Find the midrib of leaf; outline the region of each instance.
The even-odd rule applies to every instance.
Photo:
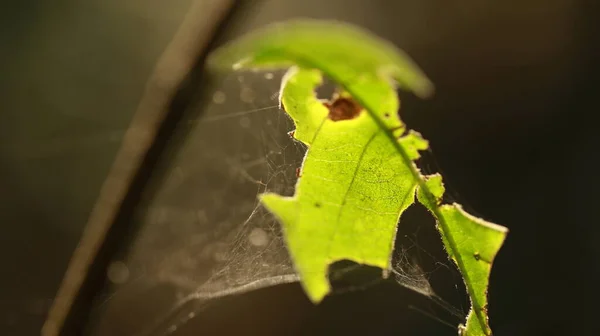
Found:
[[[461,273],[464,279],[465,286],[471,302],[472,308],[476,315],[482,330],[487,334],[487,325],[486,320],[482,313],[482,306],[477,300],[475,290],[473,287],[457,244],[451,234],[447,223],[437,204],[436,200],[419,171],[410,158],[393,133],[374,112],[375,108],[362,98],[360,92],[355,92],[350,86],[346,85],[344,80],[338,76],[325,65],[315,61],[309,57],[287,51],[280,52],[292,59],[297,60],[299,64],[317,69],[321,71],[329,78],[339,85],[353,97],[365,110],[392,143],[394,147],[404,162],[409,168],[419,187],[423,192],[431,206],[431,210],[436,218],[441,231],[446,239],[448,247],[452,250],[452,254]]]

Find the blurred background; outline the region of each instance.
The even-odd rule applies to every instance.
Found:
[[[519,1],[430,0],[340,0],[318,1],[267,0],[235,2],[212,47],[266,24],[296,17],[335,19],[359,25],[396,44],[414,58],[436,86],[436,95],[425,102],[402,92],[401,118],[431,141],[432,150],[425,159],[425,169],[442,171],[453,198],[480,217],[507,226],[511,232],[494,265],[490,290],[490,318],[495,335],[600,335],[595,318],[600,249],[595,241],[599,233],[595,209],[600,182],[594,167],[599,157],[597,124],[591,120],[598,111],[598,4],[583,0]],[[268,190],[291,194],[304,149],[284,134],[294,127],[277,108],[277,92],[282,72],[225,74],[207,79],[200,61],[186,78],[169,108],[179,112],[169,132],[161,132],[162,149],[150,167],[138,200],[130,205],[122,239],[114,240],[104,282],[77,321],[89,335],[456,335],[455,331],[434,318],[456,325],[461,321],[441,311],[427,315],[409,307],[415,305],[423,312],[432,303],[395,283],[386,282],[331,297],[317,307],[308,302],[297,283],[284,284],[208,302],[213,297],[266,278],[281,283],[292,271],[274,219],[256,205],[256,193]],[[155,66],[193,6],[197,5],[193,20],[206,20],[216,0],[141,1],[10,0],[0,3],[0,226],[0,335],[38,335],[72,255]],[[408,215],[405,236],[412,239],[398,242],[398,249],[415,246],[429,255],[418,261],[424,265],[445,262],[432,222],[416,210]],[[458,277],[451,271],[437,275],[422,271],[439,296],[463,313],[466,308]]]

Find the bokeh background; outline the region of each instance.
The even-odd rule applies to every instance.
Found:
[[[600,182],[596,173],[598,134],[594,116],[598,111],[598,4],[582,0],[520,1],[429,0],[341,0],[319,1],[266,0],[245,2],[231,17],[219,43],[266,24],[295,17],[330,18],[358,24],[395,43],[414,58],[436,85],[436,96],[425,102],[403,93],[402,119],[429,139],[433,148],[428,165],[442,172],[455,198],[484,218],[508,226],[511,233],[495,264],[490,291],[490,314],[495,335],[598,335],[595,321],[599,248],[595,241],[599,231],[595,210]],[[279,73],[263,74],[232,74],[210,84],[188,88],[199,96],[185,110],[134,217],[136,230],[118,247],[108,285],[93,302],[86,332],[97,335],[131,335],[148,332],[158,335],[453,335],[457,332],[407,307],[420,299],[397,285],[386,283],[331,298],[318,307],[311,306],[297,284],[282,285],[176,311],[176,324],[148,329],[197,286],[205,282],[214,266],[230,257],[252,255],[253,251],[229,251],[230,231],[247,218],[273,229],[272,220],[252,203],[263,183],[288,193],[302,149],[284,140],[291,125],[275,108]],[[37,335],[96,199],[155,64],[186,15],[194,0],[152,1],[8,0],[0,5],[0,261],[0,335]],[[264,259],[284,274],[287,263],[276,245]],[[420,232],[421,247],[436,254],[435,240]],[[245,276],[229,272],[220,286]],[[451,288],[438,293],[452,302],[455,291]],[[241,259],[229,269],[238,270],[250,261]]]

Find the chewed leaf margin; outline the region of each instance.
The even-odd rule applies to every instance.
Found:
[[[395,91],[394,82],[422,97],[430,95],[433,90],[431,83],[418,67],[402,52],[390,44],[364,31],[346,24],[314,20],[301,20],[274,25],[249,35],[217,51],[209,61],[212,65],[239,68],[285,68],[293,65],[320,70],[360,103],[396,149],[418,185],[417,199],[428,208],[436,219],[438,228],[449,256],[456,264],[463,276],[472,305],[463,334],[471,336],[491,335],[487,313],[487,290],[491,265],[507,234],[506,228],[469,215],[458,204],[440,205],[444,189],[440,175],[423,176],[413,162],[422,146],[413,146],[398,140],[395,131],[404,126],[397,115],[397,107],[387,99]]]

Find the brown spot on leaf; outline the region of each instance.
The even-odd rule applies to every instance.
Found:
[[[329,113],[328,117],[333,121],[339,121],[353,119],[357,117],[361,113],[362,107],[353,99],[349,97],[336,96],[329,102],[323,104],[329,109]]]

